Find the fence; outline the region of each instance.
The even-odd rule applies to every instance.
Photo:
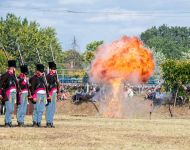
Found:
[[[86,74],[86,70],[78,69],[57,69],[57,72],[59,80],[61,83],[71,83],[71,84],[73,83],[78,84],[76,83],[81,83],[85,82],[84,80],[87,73]]]

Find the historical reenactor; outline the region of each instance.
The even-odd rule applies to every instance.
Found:
[[[17,118],[18,126],[24,126],[24,121],[27,109],[28,100],[28,97],[32,96],[28,93],[31,93],[29,92],[29,88],[27,76],[28,72],[28,67],[27,65],[24,65],[20,66],[20,68],[21,73],[18,77],[17,79],[18,79],[19,86],[21,90],[21,92],[19,93],[17,93]]]
[[[29,82],[30,84],[30,89],[32,97],[33,105],[33,126],[36,127],[40,127],[41,125],[42,116],[45,108],[45,106],[47,102],[47,97],[49,97],[45,80],[44,69],[44,65],[42,64],[37,64],[36,67],[36,72],[34,76],[30,78]]]
[[[59,83],[57,77],[56,69],[56,65],[55,62],[49,62],[49,73],[46,77],[48,85],[48,91],[51,99],[48,102],[46,110],[46,126],[48,127],[52,127],[50,128],[54,127],[53,122],[53,120],[55,112],[56,106],[56,102],[59,90]]]
[[[11,127],[12,125],[12,115],[14,111],[14,105],[16,102],[16,93],[19,92],[20,92],[18,83],[15,75],[16,67],[16,60],[9,60],[8,63],[8,69],[6,73],[2,74],[0,83],[1,95],[0,97],[3,97],[3,101],[5,102],[5,110],[6,108],[5,117],[5,126],[7,127]]]

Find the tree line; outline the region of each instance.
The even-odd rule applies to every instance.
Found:
[[[0,22],[0,43],[1,47],[0,54],[0,72],[4,72],[6,68],[6,58],[2,50],[2,44],[10,58],[14,58],[20,61],[19,54],[17,49],[18,45],[23,55],[24,60],[29,66],[32,71],[34,71],[35,65],[39,61],[37,55],[37,50],[39,51],[42,62],[46,65],[48,61],[52,61],[52,56],[51,49],[52,47],[53,54],[58,64],[58,68],[87,69],[94,57],[97,47],[105,43],[102,40],[98,41],[92,41],[91,43],[87,44],[85,50],[83,50],[83,53],[79,53],[76,49],[63,50],[57,36],[55,29],[49,27],[43,28],[35,21],[29,21],[25,18],[18,17],[13,14],[7,14],[5,18],[1,17]],[[166,25],[162,25],[158,27],[155,26],[145,31],[140,34],[140,39],[144,42],[145,46],[152,50],[153,54],[156,59],[156,65],[157,67],[155,73],[156,75],[160,75],[161,71],[161,65],[164,61],[168,59],[188,61],[190,57],[190,27],[181,27],[177,26],[171,27]]]

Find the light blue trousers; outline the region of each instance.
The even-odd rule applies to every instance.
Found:
[[[42,117],[45,107],[46,101],[47,103],[47,98],[46,94],[39,94],[38,92],[37,97],[36,104],[33,105],[33,122],[40,123],[41,123]]]
[[[28,91],[27,93],[23,93],[21,94],[21,98],[20,105],[18,105],[17,110],[17,121],[21,123],[24,123],[24,121],[27,109],[28,97]]]
[[[57,94],[55,91],[52,95],[52,99],[48,106],[47,105],[46,112],[46,122],[49,123],[53,123],[54,116],[56,107]]]
[[[10,92],[10,96],[8,97],[8,101],[5,102],[5,110],[6,108],[5,117],[5,123],[12,123],[12,115],[14,111],[14,105],[16,101],[16,92]]]

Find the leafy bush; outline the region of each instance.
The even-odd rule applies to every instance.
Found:
[[[184,96],[186,94],[182,86],[190,83],[190,61],[174,60],[166,60],[165,62],[161,64],[162,71],[163,75],[163,80],[164,78],[165,82],[164,84],[167,90],[171,90],[170,89],[174,92],[177,92],[175,91],[179,90],[179,95]]]

